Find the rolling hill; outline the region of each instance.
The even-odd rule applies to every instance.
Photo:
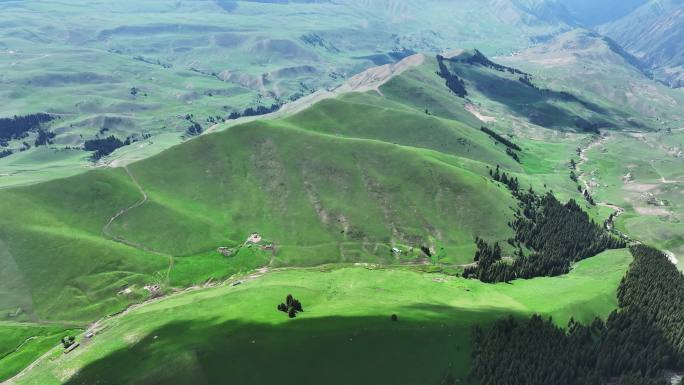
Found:
[[[7,69],[0,78],[0,119],[46,112],[57,118],[41,128],[55,137],[36,146],[39,133],[34,129],[26,137],[10,140],[0,151],[0,186],[19,185],[76,174],[91,166],[91,152],[81,151],[86,141],[113,137],[134,143],[121,151],[147,157],[188,138],[250,108],[271,108],[320,90],[334,88],[353,75],[374,66],[397,61],[415,52],[437,53],[458,47],[477,47],[489,54],[502,54],[527,47],[533,37],[550,35],[562,28],[556,20],[547,22],[531,8],[509,0],[484,2],[469,0],[456,7],[446,1],[318,1],[314,2],[218,1],[190,0],[179,2],[157,1],[108,3],[72,0],[35,2],[0,2],[0,21],[4,26],[0,47],[0,66]]]
[[[106,380],[147,383],[198,381],[213,384],[225,376],[226,360],[234,377],[248,383],[270,382],[286,369],[283,356],[295,357],[296,367],[314,361],[311,371],[282,381],[309,382],[342,370],[324,354],[333,344],[352,360],[339,362],[359,368],[330,378],[331,383],[357,381],[360,374],[379,383],[411,383],[422,377],[436,383],[448,378],[466,379],[469,366],[471,327],[489,324],[509,314],[519,318],[535,313],[553,316],[561,327],[572,317],[583,322],[607,315],[617,307],[616,290],[632,258],[626,250],[610,250],[572,265],[569,274],[491,285],[458,276],[474,262],[476,238],[500,243],[506,254],[532,252],[516,243],[513,222],[520,219],[520,202],[505,184],[495,181],[493,169],[502,169],[523,187],[579,202],[568,206],[601,223],[613,212],[585,200],[568,168],[578,149],[604,131],[658,131],[655,117],[634,117],[633,110],[599,92],[570,92],[548,77],[494,62],[477,50],[457,50],[440,56],[418,55],[356,75],[336,90],[315,93],[273,115],[226,124],[142,160],[40,183],[0,190],[0,330],[7,331],[0,341],[11,348],[26,335],[44,336],[84,328],[95,335],[77,338],[83,346],[67,356],[47,344],[20,346],[4,359],[15,369],[4,374],[8,378],[36,359],[36,363],[11,383],[86,383]],[[303,300],[304,310],[298,323],[287,323],[275,305],[290,293]],[[605,41],[591,34],[589,48],[615,59],[614,66],[630,64]],[[259,371],[264,359],[285,365],[265,374]],[[396,370],[396,362],[417,354],[422,357]],[[16,324],[32,325],[29,332]],[[399,314],[395,325],[389,315]],[[418,340],[424,350],[414,351]]]
[[[640,60],[653,72],[655,77],[672,87],[684,87],[684,47],[682,41],[684,41],[684,3],[678,0],[658,1],[649,1],[624,17],[606,24],[599,27],[599,31],[614,39]]]
[[[524,51],[511,57],[499,57],[497,61],[538,74],[538,78],[557,89],[568,89],[590,100],[608,100],[620,106],[631,115],[642,119],[643,127],[628,125],[624,131],[604,131],[603,137],[591,142],[583,155],[587,165],[581,167],[587,184],[599,200],[625,209],[617,222],[621,230],[670,252],[681,268],[684,264],[684,242],[680,235],[681,219],[684,214],[681,193],[684,183],[684,166],[682,132],[684,93],[655,82],[637,66],[633,65],[631,56],[618,48],[608,39],[581,28],[561,35],[545,44]]]

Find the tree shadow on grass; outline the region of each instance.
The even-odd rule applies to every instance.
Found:
[[[439,384],[449,372],[459,379],[466,376],[470,360],[470,321],[462,321],[455,317],[468,311],[445,307],[433,307],[425,311],[434,315],[416,320],[403,317],[400,308],[398,321],[392,321],[389,314],[385,317],[346,317],[306,318],[306,313],[302,316],[277,325],[262,323],[247,323],[235,321],[217,322],[213,320],[181,321],[172,322],[151,332],[141,340],[127,348],[116,351],[86,366],[68,381],[68,385],[97,384],[213,384],[393,384]],[[476,316],[467,315],[466,319],[497,319],[505,315],[482,312]]]

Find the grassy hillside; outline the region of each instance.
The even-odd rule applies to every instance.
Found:
[[[648,1],[634,11],[619,19],[600,26],[599,31],[613,38],[642,61],[649,68],[653,71],[655,76],[666,84],[673,87],[684,87],[684,43],[682,43],[684,35],[684,5],[681,1],[673,0],[662,0],[658,1]]]
[[[602,200],[622,207],[627,211],[618,219],[618,226],[623,231],[667,251],[680,268],[684,270],[684,240],[682,236],[684,229],[684,202],[682,198],[684,189],[684,162],[681,157],[681,150],[683,146],[681,131],[672,131],[647,134],[619,135],[613,134],[593,147],[587,154],[589,160],[586,165],[589,180],[597,197]]]
[[[61,338],[71,335],[78,335],[82,330],[70,329],[66,326],[56,325],[46,325],[26,323],[10,323],[2,322],[0,325],[0,381],[4,381],[18,373],[23,369],[57,344]]]
[[[4,293],[2,307],[10,312],[20,306],[24,319],[83,320],[114,311],[149,294],[142,286],[156,282],[167,288],[195,284],[263,266],[308,266],[334,262],[377,262],[387,264],[421,262],[425,257],[418,248],[444,249],[440,263],[461,265],[472,262],[475,236],[504,242],[512,233],[508,225],[516,204],[504,187],[490,180],[487,169],[499,165],[538,190],[553,189],[563,199],[579,196],[568,176],[567,163],[583,135],[571,133],[574,114],[594,114],[593,105],[563,99],[553,92],[530,87],[504,72],[464,61],[464,56],[450,61],[451,70],[463,76],[471,95],[465,100],[450,93],[437,73],[435,58],[390,80],[377,91],[347,94],[318,103],[294,115],[233,126],[221,132],[200,137],[123,169],[100,170],[43,184],[0,191],[0,206],[6,215],[0,218],[0,258],[9,279],[0,284]],[[512,122],[529,121],[530,112],[540,119],[550,119],[562,134],[540,128],[541,138],[523,136],[519,128],[500,130],[520,144],[521,165],[506,154],[506,147],[479,130],[483,123],[465,109],[486,100],[507,110]],[[258,232],[275,248],[262,252],[245,250],[230,258],[216,252],[219,247],[238,248],[252,232]],[[489,123],[499,130],[509,119]],[[404,253],[392,254],[391,247],[399,247]],[[510,88],[505,94],[497,88]]]
[[[50,151],[33,146],[35,133],[28,138],[29,154],[20,153],[24,140],[13,140],[8,146],[15,154],[0,160],[0,186],[27,184],[82,172],[89,154],[66,147],[80,148],[85,140],[113,135],[123,140],[129,136],[140,141],[116,153],[146,157],[181,142],[190,123],[184,118],[189,114],[206,130],[232,113],[258,106],[268,107],[307,95],[313,91],[337,86],[348,77],[370,67],[396,61],[413,52],[439,52],[460,45],[480,48],[491,54],[505,53],[528,46],[531,37],[553,33],[561,26],[554,20],[549,22],[533,15],[513,1],[496,2],[462,1],[458,8],[445,1],[315,1],[272,2],[268,1],[218,1],[188,0],[181,2],[158,0],[105,3],[94,1],[51,1],[36,2],[0,1],[0,20],[6,27],[0,34],[0,65],[7,70],[0,79],[0,117],[46,112],[61,118],[45,128],[57,134]],[[496,7],[503,12],[496,14],[491,10]]]
[[[324,102],[284,120],[256,122],[233,127],[221,133],[201,137],[125,169],[103,170],[33,186],[1,191],[2,211],[9,214],[0,219],[0,238],[3,242],[2,260],[8,272],[3,307],[12,311],[21,306],[27,319],[83,320],[112,311],[145,295],[142,285],[152,282],[182,286],[264,265],[281,266],[364,261],[393,263],[420,258],[420,252],[408,252],[409,247],[445,247],[447,263],[470,263],[474,236],[506,239],[513,201],[507,192],[487,178],[487,164],[517,165],[478,128],[442,118],[378,96],[358,94]],[[256,230],[277,247],[272,256],[224,258],[215,251],[219,246],[235,247]],[[407,252],[400,258],[389,251],[392,246],[404,247]],[[344,120],[343,116],[359,116],[360,120]],[[116,294],[129,287],[125,296]]]
[[[680,268],[684,266],[684,242],[681,236],[682,207],[684,203],[681,192],[684,179],[682,173],[684,169],[682,132],[684,93],[655,82],[631,63],[630,56],[613,45],[610,40],[579,28],[559,36],[546,44],[522,52],[512,57],[496,58],[501,62],[538,74],[537,80],[548,84],[557,89],[567,89],[591,101],[604,100],[620,106],[631,117],[626,124],[619,125],[628,133],[620,133],[615,130],[602,130],[606,137],[589,139],[576,145],[581,148],[591,148],[583,154],[588,160],[580,169],[596,200],[623,208],[626,212],[618,217],[617,224],[620,230],[636,238],[668,251],[678,261]]]
[[[578,147],[591,136],[578,127],[578,119],[602,118],[617,126],[626,113],[608,102],[602,105],[519,80],[519,75],[471,60],[478,51],[464,51],[448,61],[449,71],[463,79],[469,96],[460,98],[447,89],[435,57],[392,78],[375,90],[338,95],[286,116],[218,127],[215,133],[204,135],[123,168],[100,169],[62,179],[0,191],[0,264],[0,319],[35,323],[67,321],[82,325],[142,300],[194,286],[205,285],[260,268],[268,269],[370,263],[400,269],[416,265],[418,270],[457,272],[473,261],[476,237],[503,243],[514,234],[509,225],[517,204],[506,187],[493,181],[488,172],[497,165],[539,192],[553,190],[560,199],[580,198],[576,182],[570,181],[568,163]],[[571,316],[586,319],[605,314],[614,307],[614,281],[594,282],[581,291],[573,286],[584,265],[619,278],[624,255],[617,252],[583,262],[570,277],[517,283],[513,286],[489,286],[459,280],[469,290],[484,293],[473,302],[448,304],[442,317],[462,308],[483,306],[452,322],[464,342],[472,324],[511,313],[539,312],[554,314],[562,322]],[[397,352],[410,353],[407,342],[420,338],[434,339],[433,349],[444,352],[433,375],[444,376],[450,361],[462,375],[468,360],[445,361],[468,356],[467,348],[443,345],[441,320],[426,319],[423,307],[418,313],[409,312],[397,343]],[[146,333],[158,327],[175,334],[194,329],[188,339],[212,338],[206,354],[214,355],[213,339],[222,340],[225,329],[273,335],[273,345],[285,348],[280,328],[253,322],[233,314],[224,326],[197,326],[197,320],[167,325],[152,322]],[[365,322],[374,325],[368,336],[369,344],[381,337],[387,316],[364,310],[375,306],[389,313],[388,305],[370,303],[356,313],[337,310],[320,313],[335,320],[329,343],[338,343],[341,335]],[[305,273],[288,269],[289,279],[305,285],[334,273]],[[572,290],[558,306],[540,300],[539,291]],[[187,370],[211,382],[217,372],[212,362],[205,373],[190,363]],[[340,278],[336,293],[360,279],[352,274]],[[594,219],[601,222],[610,213],[585,205]],[[255,231],[263,236],[263,242],[253,246],[244,242]],[[328,331],[328,323],[316,318],[308,327]],[[173,352],[189,340],[178,339],[163,348]],[[503,138],[519,145],[515,161]],[[190,353],[177,359],[179,368],[195,360]],[[409,273],[387,271],[392,278],[411,280]],[[494,287],[511,294],[499,304]],[[131,360],[130,356],[118,352],[109,360]],[[479,129],[484,125],[491,127],[500,139]],[[530,294],[515,288],[536,285]],[[72,375],[68,371],[55,376],[64,381]],[[309,341],[296,348],[307,352]],[[46,350],[42,344],[32,357]],[[396,293],[403,299],[411,290]],[[420,248],[430,249],[430,258]]]
[[[605,316],[616,306],[615,290],[632,258],[626,250],[615,250],[582,262],[566,277],[521,281],[510,284],[487,285],[474,281],[401,270],[350,268],[330,270],[288,270],[270,273],[236,287],[228,286],[183,294],[133,310],[125,315],[108,320],[98,326],[100,330],[92,340],[84,340],[81,348],[66,356],[56,351],[16,383],[22,384],[93,383],[101,380],[138,384],[191,382],[201,384],[235,382],[250,384],[280,382],[285,384],[324,382],[333,384],[370,381],[380,384],[440,383],[449,373],[462,380],[466,375],[470,352],[470,331],[473,324],[486,324],[507,314],[522,316],[535,312],[552,316],[560,324],[565,324],[571,315],[580,320],[590,320],[594,315]],[[296,319],[289,319],[275,308],[289,292],[302,301],[304,310]],[[391,322],[390,314],[398,314],[398,322]]]
[[[520,52],[514,55],[496,58],[497,61],[535,74],[535,80],[560,91],[568,91],[590,102],[602,105],[608,109],[619,109],[627,119],[620,123],[618,127],[636,130],[644,130],[661,128],[665,125],[673,125],[684,120],[681,107],[684,102],[684,94],[678,90],[674,90],[653,80],[648,72],[643,71],[638,60],[610,39],[583,29],[576,29],[560,35],[544,44]]]

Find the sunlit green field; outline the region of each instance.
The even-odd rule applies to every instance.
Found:
[[[588,153],[589,159],[587,171],[591,173],[592,180],[598,185],[596,189],[599,199],[624,207],[627,211],[618,221],[619,227],[628,234],[673,253],[677,259],[680,267],[684,266],[684,160],[673,149],[680,148],[677,143],[681,141],[682,133],[675,131],[671,133],[664,132],[648,134],[621,135],[613,134],[605,142]]]
[[[334,384],[370,380],[382,384],[438,383],[449,373],[465,379],[470,353],[470,330],[476,324],[484,325],[509,314],[519,316],[536,313],[552,316],[558,324],[565,325],[571,316],[585,322],[596,316],[605,316],[616,307],[616,288],[632,258],[627,250],[614,250],[579,263],[568,276],[493,285],[436,274],[420,273],[405,269],[353,268],[274,271],[234,287],[229,285],[180,294],[136,309],[98,325],[99,332],[92,340],[82,339],[84,345],[66,356],[57,350],[16,382],[21,384],[92,383],[99,381],[182,384],[190,381],[197,384],[224,382],[228,375],[231,382],[250,384],[279,382],[291,384],[316,380]],[[302,301],[305,311],[294,320],[277,311],[276,306],[290,293]],[[296,376],[282,376],[292,368],[301,368]],[[399,322],[391,322],[390,314],[397,314]]]
[[[71,335],[78,335],[82,330],[70,329],[66,326],[25,323],[0,322],[0,382],[12,377],[38,358],[44,353],[58,344],[61,338]]]
[[[121,383],[215,383],[229,375],[240,383],[304,382],[347,383],[370,379],[375,383],[439,383],[449,372],[465,380],[469,358],[469,338],[472,327],[512,314],[519,316],[542,312],[564,326],[571,317],[586,322],[616,308],[615,290],[631,259],[627,251],[611,251],[579,263],[568,276],[492,285],[452,277],[473,261],[475,236],[503,243],[514,234],[508,223],[513,219],[517,204],[505,187],[490,180],[489,171],[498,166],[538,192],[553,191],[561,200],[577,199],[600,224],[613,210],[588,206],[569,177],[568,164],[593,138],[575,127],[575,118],[606,119],[622,130],[629,113],[592,97],[571,101],[526,86],[513,75],[481,67],[454,63],[452,69],[468,80],[469,100],[456,98],[436,73],[437,61],[428,56],[422,66],[411,68],[374,91],[337,95],[293,114],[241,124],[219,124],[212,133],[179,144],[180,134],[166,132],[118,151],[109,160],[123,156],[141,160],[125,166],[74,172],[70,165],[83,163],[83,152],[45,149],[17,154],[0,160],[13,174],[11,183],[27,186],[0,189],[0,320],[15,322],[55,322],[58,326],[46,333],[1,327],[10,347],[33,333],[41,336],[12,354],[7,377],[55,345],[66,326],[84,326],[151,297],[150,284],[171,296],[101,322],[99,334],[67,357],[57,349],[16,382],[37,384],[114,382]],[[589,162],[582,166],[599,202],[619,204],[629,210],[618,221],[619,229],[635,237],[677,253],[682,244],[678,224],[680,160],[661,147],[682,142],[679,131],[667,136],[655,133],[637,137],[615,133],[604,143],[587,152]],[[668,202],[668,226],[634,190],[638,183],[652,184],[657,198]],[[289,292],[301,299],[307,311],[293,321],[274,309]],[[520,145],[520,164],[507,154],[503,145],[479,130],[485,124]],[[265,269],[272,271],[264,276],[247,278],[242,285],[198,288]],[[258,231],[273,248],[243,245],[248,235]],[[619,186],[624,167],[633,167],[634,182]],[[219,254],[218,247],[240,248],[230,257]],[[445,251],[429,259],[419,248]],[[54,168],[48,160],[55,155],[61,160]],[[52,181],[34,184],[45,175]],[[289,376],[293,368],[308,368]],[[395,312],[400,322],[389,321]],[[191,286],[192,292],[176,294]]]

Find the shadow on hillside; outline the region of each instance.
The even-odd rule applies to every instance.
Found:
[[[477,90],[489,99],[505,105],[518,115],[528,118],[532,123],[549,128],[562,128],[573,127],[586,132],[595,132],[599,129],[613,127],[612,123],[597,115],[608,116],[614,112],[569,93],[533,87],[517,80],[509,79],[485,71],[477,70],[466,67],[454,66],[453,70],[459,75],[471,81],[475,86]],[[561,107],[558,103],[573,104],[595,116],[589,118],[584,118],[565,108]]]
[[[67,384],[213,384],[375,384],[440,384],[448,372],[461,379],[466,375],[470,359],[470,331],[474,321],[485,322],[503,317],[503,313],[483,311],[468,315],[469,310],[460,310],[449,307],[404,310],[413,317],[419,315],[423,321],[404,319],[400,308],[397,312],[399,320],[395,322],[388,317],[345,317],[307,318],[308,312],[295,319],[285,319],[283,323],[276,325],[266,323],[220,322],[209,319],[193,321],[175,321],[153,331],[131,346],[114,352],[80,370]],[[105,336],[96,336],[90,349],[97,349],[97,339]]]

